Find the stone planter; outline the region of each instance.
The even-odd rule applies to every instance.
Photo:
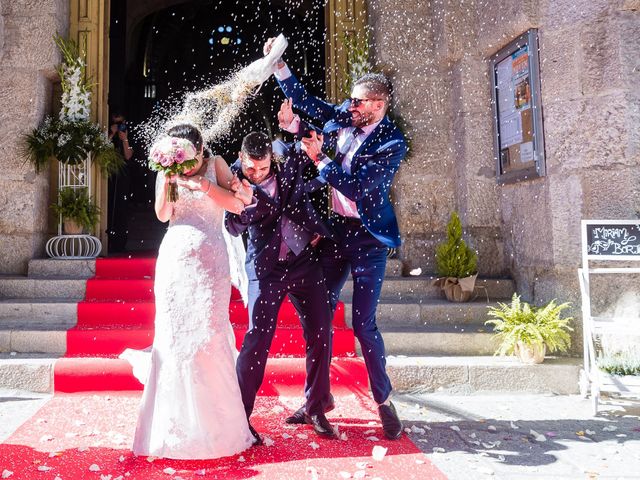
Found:
[[[518,341],[513,349],[515,354],[523,364],[539,364],[543,362],[546,352],[546,345],[532,345],[524,343],[525,342]]]

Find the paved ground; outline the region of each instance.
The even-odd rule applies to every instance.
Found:
[[[521,394],[452,396],[443,394],[405,394],[396,396],[396,403],[415,444],[421,448],[435,465],[452,479],[498,478],[503,479],[640,479],[640,403],[610,399],[600,407],[601,413],[594,419],[590,401],[577,396],[527,395]]]
[[[510,479],[640,479],[640,403],[611,399],[601,406],[602,413],[595,419],[591,413],[591,402],[575,396],[496,394],[462,396],[458,395],[413,393],[398,395],[394,399],[412,439],[436,466],[452,479],[480,479],[485,478]],[[0,390],[0,441],[6,439],[19,425],[36,411],[49,397]]]

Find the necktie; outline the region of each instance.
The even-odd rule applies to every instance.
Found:
[[[347,139],[341,149],[336,153],[334,161],[335,161],[342,165],[343,161],[353,142],[363,131],[360,127],[356,127],[347,138]]]
[[[347,139],[341,149],[339,149],[334,158],[334,161],[341,165],[344,169],[343,163],[345,159],[346,154],[350,149],[353,142],[363,131],[360,127],[356,127],[347,138]],[[330,215],[333,209],[333,194],[331,185],[329,186],[328,193],[328,214]],[[351,173],[349,167],[347,173]]]

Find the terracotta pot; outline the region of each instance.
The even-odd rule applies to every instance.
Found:
[[[523,364],[538,364],[543,362],[546,352],[546,345],[532,345],[524,343],[525,342],[518,341],[514,348],[514,352],[515,354]]]
[[[75,222],[74,220],[68,219],[64,219],[63,224],[63,229],[65,234],[70,235],[78,235],[82,233],[83,229],[83,227]]]

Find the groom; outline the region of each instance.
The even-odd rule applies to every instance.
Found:
[[[278,313],[287,294],[300,317],[306,343],[306,378],[305,387],[306,409],[302,414],[304,423],[311,424],[318,435],[335,438],[335,431],[323,413],[332,408],[333,400],[330,393],[329,372],[332,339],[331,312],[321,264],[311,242],[314,232],[328,237],[333,236],[312,206],[306,194],[303,173],[310,160],[304,153],[279,141],[272,144],[264,133],[252,132],[244,138],[238,160],[230,168],[237,175],[231,187],[247,206],[241,214],[226,213],[225,226],[234,237],[248,231],[246,268],[249,280],[248,305],[250,323],[239,354],[236,367],[241,392],[247,418],[252,414],[257,393],[263,380],[270,346],[275,332]],[[258,445],[262,442],[256,431],[250,426]],[[284,160],[278,163],[275,158]]]
[[[312,129],[309,137],[302,140],[304,150],[317,166],[320,173],[318,181],[330,185],[331,225],[336,233],[337,240],[325,238],[320,243],[320,253],[332,307],[334,311],[341,291],[350,273],[353,281],[352,318],[353,331],[360,343],[374,399],[377,404],[385,436],[390,439],[400,438],[402,431],[402,424],[390,399],[392,388],[386,369],[385,349],[381,332],[377,328],[375,315],[384,277],[388,249],[398,247],[401,242],[397,220],[389,196],[389,192],[394,176],[407,152],[407,145],[403,135],[386,115],[392,96],[392,85],[382,74],[367,74],[355,81],[350,98],[341,105],[334,105],[310,95],[280,58],[274,73],[282,90],[292,103],[322,128],[321,134]],[[303,134],[307,127],[291,110],[284,115],[280,126],[293,133]],[[286,421],[300,424],[300,410]],[[265,54],[270,51],[273,39],[265,43]],[[322,152],[334,150],[336,155],[331,159]]]

